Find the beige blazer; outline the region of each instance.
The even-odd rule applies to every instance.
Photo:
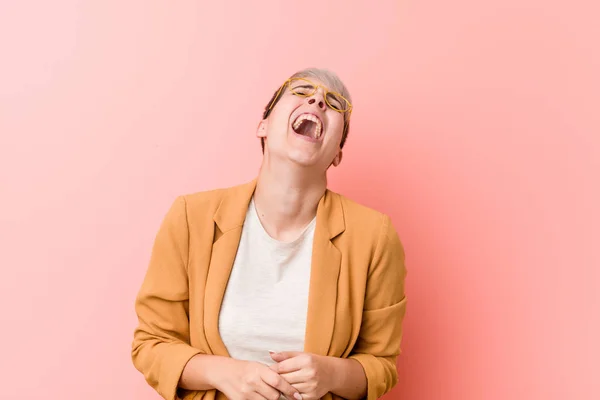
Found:
[[[237,250],[247,209],[257,183],[253,181],[242,185],[177,197],[166,215],[156,236],[148,269],[135,303],[139,323],[134,332],[132,347],[132,363],[144,376],[147,382],[166,400],[222,400],[226,398],[223,393],[216,391],[188,391],[177,387],[182,372],[189,359],[198,353],[229,356],[218,329],[220,307]],[[318,204],[311,269],[305,347],[298,350],[316,354],[357,359],[363,367],[368,381],[368,400],[373,400],[387,393],[397,382],[396,360],[400,352],[402,325],[406,309],[405,284],[406,271],[404,249],[388,216],[358,204],[328,189]],[[324,399],[339,398],[329,392]]]

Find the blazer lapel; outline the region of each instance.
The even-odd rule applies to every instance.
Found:
[[[314,237],[308,306],[307,322],[304,351],[312,354],[328,355],[334,328],[337,293],[337,284],[340,270],[341,254],[331,240],[344,231],[345,226],[341,201],[337,194],[327,190],[325,194],[320,200],[317,211],[317,220]]]
[[[236,255],[248,206],[256,185],[256,179],[249,183],[229,189],[225,194],[214,216],[215,226],[215,240],[213,244],[210,264],[206,281],[205,296],[204,328],[207,341],[214,355],[229,356],[228,352],[219,333],[218,324],[221,305]]]

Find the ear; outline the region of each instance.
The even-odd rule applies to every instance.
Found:
[[[340,150],[334,159],[332,163],[333,166],[336,167],[341,163],[343,154],[342,150]]]
[[[264,119],[259,122],[257,129],[256,136],[260,138],[264,138],[266,137],[266,133],[267,121]]]

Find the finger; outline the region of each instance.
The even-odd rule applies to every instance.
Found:
[[[300,383],[306,382],[308,379],[306,375],[303,370],[299,370],[293,372],[281,374],[280,376],[292,385],[294,385]]]
[[[305,400],[311,397],[311,394],[314,389],[313,385],[309,383],[299,383],[291,385],[297,390],[297,391],[301,393],[303,400]]]
[[[255,389],[255,393],[263,400],[279,400],[280,396],[280,391],[275,388],[263,379],[257,386]],[[296,390],[292,388],[292,390]],[[292,396],[292,400],[294,400]]]
[[[282,377],[278,374],[272,371],[268,371],[270,372],[261,377],[266,384],[280,392],[290,400],[303,400],[299,392],[288,382]]]
[[[279,374],[283,374],[292,372],[297,371],[305,367],[306,360],[301,357],[294,357],[277,363],[272,365],[271,369]]]
[[[254,388],[249,391],[243,393],[243,397],[246,399],[251,400],[270,400],[261,394],[257,389],[258,388]]]
[[[303,353],[301,352],[288,351],[282,352],[275,352],[269,351],[271,357],[274,361],[279,362],[295,357]]]

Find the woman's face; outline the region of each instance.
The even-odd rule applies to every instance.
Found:
[[[344,124],[344,114],[331,108],[325,100],[323,87],[320,87],[311,95],[317,85],[323,85],[321,81],[310,77],[308,81],[301,80],[293,82],[284,89],[283,93],[267,119],[262,121],[259,127],[257,136],[265,138],[265,151],[269,153],[270,159],[283,158],[291,160],[301,165],[326,170],[332,163],[337,166],[341,160],[341,151],[340,146]],[[328,99],[331,104],[339,107],[339,100],[329,94]]]

